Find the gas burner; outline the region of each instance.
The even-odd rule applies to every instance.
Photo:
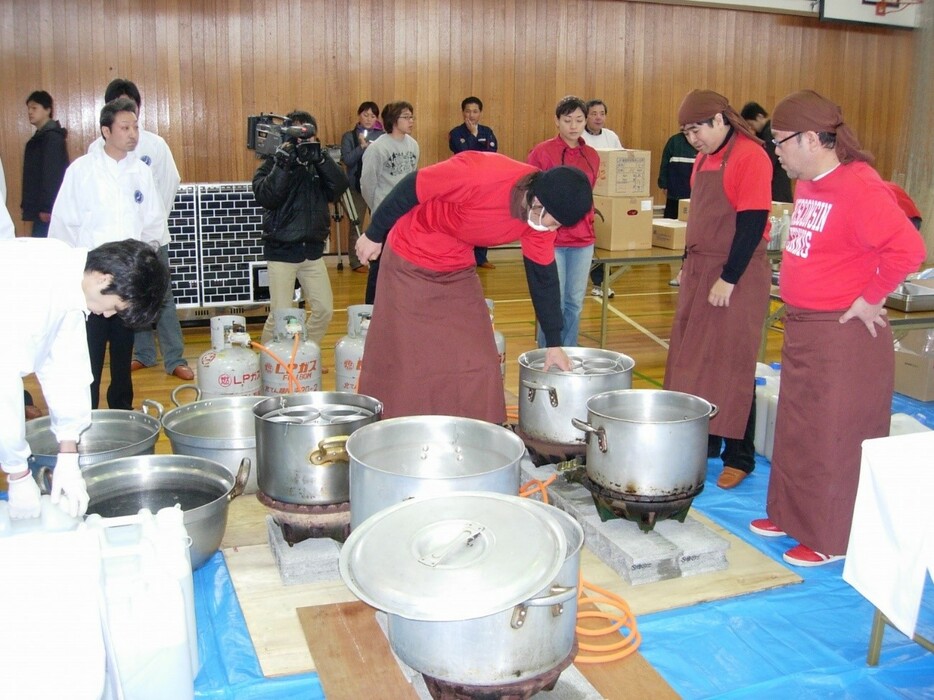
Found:
[[[273,520],[280,527],[284,540],[291,546],[307,539],[327,537],[343,543],[348,536],[350,531],[350,502],[327,505],[302,505],[283,502],[272,498],[259,490],[255,496],[265,507],[272,511]]]
[[[527,700],[542,690],[549,691],[553,690],[561,674],[573,661],[578,652],[578,644],[576,638],[570,655],[553,668],[539,675],[517,682],[494,685],[468,685],[445,681],[423,675],[428,690],[433,700]]]
[[[658,521],[672,519],[683,523],[687,515],[693,500],[704,488],[703,484],[690,491],[664,496],[649,496],[621,493],[601,486],[593,482],[588,476],[584,475],[579,482],[591,492],[599,516],[602,522],[615,518],[619,518],[636,522],[643,532],[651,532]]]
[[[583,465],[586,454],[586,442],[568,444],[556,443],[546,441],[531,437],[516,425],[509,425],[508,427],[520,437],[528,450],[533,463],[537,466],[542,466],[546,464],[560,464],[572,461],[576,461],[579,465]]]

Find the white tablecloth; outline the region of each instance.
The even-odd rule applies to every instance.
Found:
[[[893,625],[909,637],[914,636],[926,575],[930,572],[934,577],[934,431],[863,441],[860,478],[843,578],[889,618]]]

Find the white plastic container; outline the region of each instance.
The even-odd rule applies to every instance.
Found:
[[[182,510],[166,508],[154,515],[144,508],[135,516],[105,519],[97,515],[89,515],[83,527],[99,531],[104,579],[102,598],[106,610],[105,627],[108,667],[104,699],[144,700],[185,699],[194,697],[194,679],[200,669],[194,613],[193,587],[188,548],[190,541],[184,527]]]
[[[768,416],[766,424],[766,429],[764,449],[763,455],[771,462],[773,453],[775,434],[775,428],[778,411],[779,391],[776,389],[774,393],[770,394],[768,398]]]
[[[82,519],[69,516],[58,506],[51,503],[50,496],[43,494],[40,498],[40,516],[35,518],[19,519],[10,519],[9,514],[9,504],[5,501],[0,501],[0,537],[16,535],[34,532],[62,532],[76,529]]]
[[[896,413],[891,416],[890,429],[890,436],[904,435],[914,433],[930,431],[932,429],[906,413]]]
[[[768,366],[757,362],[755,395],[756,415],[754,438],[754,446],[756,453],[767,457],[767,440],[769,421],[774,425],[773,410],[770,403],[773,395],[777,396],[780,385],[780,363],[774,363]]]

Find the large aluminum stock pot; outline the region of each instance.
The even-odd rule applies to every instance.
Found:
[[[254,396],[231,396],[197,401],[171,410],[162,417],[162,425],[175,454],[203,457],[223,464],[235,476],[243,459],[249,459],[254,466],[257,462],[256,451],[255,423],[252,408],[262,398]],[[244,493],[251,494],[257,491],[256,469],[252,469]]]
[[[531,438],[554,444],[576,444],[584,441],[585,435],[570,422],[572,418],[586,418],[586,402],[593,395],[613,390],[628,389],[632,386],[632,373],[635,363],[631,357],[612,351],[592,348],[571,347],[563,348],[571,360],[572,370],[567,372],[555,369],[544,370],[545,348],[522,353],[519,357],[520,366],[518,412],[518,428]]]
[[[588,422],[574,419],[574,425],[587,433],[586,464],[587,475],[595,484],[612,491],[632,496],[666,498],[684,494],[693,495],[703,488],[707,463],[708,420],[717,414],[717,407],[703,399],[686,393],[662,390],[623,390],[603,393],[592,397],[587,401]]]
[[[192,569],[198,569],[218,550],[226,528],[229,502],[242,493],[249,476],[250,462],[244,460],[235,478],[224,465],[199,457],[179,455],[145,455],[118,459],[93,465],[83,470],[89,496],[88,514],[95,513],[106,519],[135,515],[144,507],[154,513],[163,508],[179,505],[184,513],[184,524],[191,541],[190,553]]]
[[[350,462],[351,529],[378,511],[412,497],[462,491],[490,491],[516,496],[520,482],[519,464],[526,450],[522,440],[510,430],[484,421],[461,417],[439,416],[413,416],[390,419],[362,427],[347,440],[346,447]]]
[[[272,499],[298,505],[325,505],[348,502],[350,495],[348,456],[344,446],[348,437],[364,426],[379,421],[383,405],[373,397],[345,392],[306,392],[268,398],[254,405],[257,459],[257,481],[259,489]]]
[[[393,651],[410,667],[433,678],[468,685],[489,686],[525,680],[553,669],[568,657],[574,647],[580,553],[584,540],[581,526],[567,514],[535,501],[496,493],[464,492],[414,498],[381,511],[353,530],[340,553],[340,569],[344,582],[361,600],[388,613],[388,636]]]
[[[151,408],[158,414],[155,418],[143,412],[117,409],[96,409],[91,411],[91,425],[81,434],[78,446],[79,464],[82,469],[91,465],[119,458],[153,453],[161,431],[162,406],[155,401],[143,401],[145,408]],[[54,468],[58,454],[58,441],[51,428],[51,416],[47,416],[26,422],[25,436],[32,453],[28,463],[35,471],[42,467]]]

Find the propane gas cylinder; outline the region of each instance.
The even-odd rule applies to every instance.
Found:
[[[506,363],[506,343],[504,334],[496,330],[494,325],[494,340],[499,357],[500,365],[501,377],[505,383]],[[491,324],[494,324],[494,301],[491,299],[486,299],[486,303],[489,310]]]
[[[320,391],[322,382],[321,351],[316,343],[306,338],[305,327],[305,313],[296,307],[273,310],[274,326],[273,340],[266,346],[269,352],[262,353],[261,370],[263,395],[270,396],[300,392]],[[294,386],[286,366],[290,368],[298,386]]]
[[[348,306],[348,316],[347,335],[340,339],[335,347],[336,379],[336,390],[356,393],[359,376],[362,366],[365,340],[374,305],[366,304]]]
[[[213,317],[210,323],[212,348],[201,355],[198,362],[197,387],[200,393],[199,398],[204,399],[231,396],[259,396],[262,387],[261,382],[259,356],[250,349],[251,338],[246,331],[246,319],[242,316],[225,315]]]

